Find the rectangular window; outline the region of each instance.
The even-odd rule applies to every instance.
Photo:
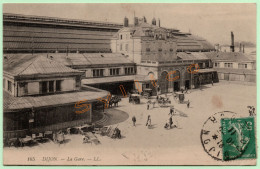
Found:
[[[121,41],[123,39],[123,35],[121,33],[120,37]]]
[[[10,81],[8,81],[8,91],[12,92],[12,82]]]
[[[46,81],[42,81],[44,82],[40,82],[41,90],[40,94],[41,93],[42,94],[46,94],[48,91],[47,84],[49,83]]]
[[[245,68],[247,69],[247,64],[245,64]]]
[[[56,83],[56,91],[61,91],[61,83],[62,81],[61,80],[57,80]]]
[[[28,94],[28,83],[26,81],[24,84],[24,94]]]
[[[218,67],[218,65],[219,64],[215,63],[215,67]]]
[[[170,52],[173,52],[173,49],[171,47]]]
[[[119,75],[120,68],[113,68],[111,69],[110,70],[110,74],[111,76],[118,75]]]
[[[228,66],[228,64],[226,62],[224,67],[227,68]]]
[[[104,70],[102,69],[93,69],[93,77],[103,77],[104,75]]]
[[[158,51],[161,52],[162,50],[162,48],[159,48]]]
[[[146,48],[146,52],[150,52],[150,48]]]
[[[49,92],[54,92],[54,81],[49,81]]]
[[[128,75],[134,74],[134,67],[129,67],[125,68],[125,74]]]

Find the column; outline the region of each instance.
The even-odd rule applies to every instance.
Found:
[[[92,104],[94,103],[90,103],[90,111],[89,109],[90,117],[90,123],[92,123],[92,111],[93,113],[92,108]]]

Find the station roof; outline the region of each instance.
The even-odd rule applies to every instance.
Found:
[[[41,16],[27,15],[8,13],[4,13],[3,16],[3,21],[6,22],[28,23],[32,24],[33,23],[39,24],[56,25],[72,26],[83,27],[91,27],[100,28],[113,29],[117,30],[121,28],[122,28],[123,25],[121,24],[110,22],[90,21],[86,20],[70,19],[60,18]]]
[[[23,72],[24,74],[29,72],[34,73],[40,72],[45,73],[49,73],[54,72],[56,71],[61,73],[68,72],[80,72],[80,71],[72,69],[66,66],[90,66],[101,65],[108,64],[106,65],[121,64],[119,65],[126,64],[134,64],[134,62],[130,61],[126,56],[120,53],[67,53],[69,54],[63,53],[45,53],[41,54],[36,54],[32,56],[33,55],[27,54],[12,54],[11,56],[7,55],[5,55],[11,63],[13,59],[16,62],[8,65],[10,66],[6,66],[6,70],[13,71],[15,72],[13,73],[18,73]],[[19,66],[14,66],[17,68],[12,68],[12,65],[16,65],[14,64],[20,60],[16,61],[16,56],[19,57],[22,62],[17,64],[21,65]],[[24,71],[25,68],[30,70]],[[36,68],[37,65],[40,68]],[[25,62],[24,64],[22,63]],[[5,67],[5,62],[4,65]]]
[[[52,95],[38,96],[15,97],[11,96],[8,92],[4,91],[3,94],[4,100],[3,98],[4,103],[3,104],[4,108],[4,112],[15,111],[17,111],[23,109],[31,109],[32,107],[37,108],[53,106],[59,106],[67,104],[74,104],[77,102],[84,100],[88,100],[88,102],[98,101],[97,100],[97,98],[103,98],[107,97],[108,93],[107,91],[95,90],[97,91],[91,90],[81,90],[83,91],[64,93]]]
[[[239,52],[205,52],[206,56],[210,59],[214,61],[224,61],[241,62],[248,62],[253,61],[249,59],[246,55],[246,54]]]
[[[101,65],[108,64],[106,65],[121,64],[134,64],[134,62],[130,61],[126,56],[120,53],[76,53],[69,53],[67,56],[66,53],[52,53],[48,55],[51,56],[52,56],[54,60],[68,66],[84,66],[89,65],[93,66],[97,65]]]
[[[203,53],[205,52],[178,52],[177,54],[177,58],[184,60],[206,60],[210,59]]]
[[[60,63],[49,58],[45,57],[41,55],[21,54],[16,54],[14,55],[4,55],[3,63],[4,71],[14,76],[33,75],[37,75],[63,73],[77,73],[79,74],[83,72],[76,70],[75,70],[68,67]]]

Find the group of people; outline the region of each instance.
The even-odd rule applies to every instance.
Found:
[[[151,125],[151,117],[149,114],[147,118],[146,126],[150,127]],[[132,118],[133,126],[136,126],[136,118],[134,115]]]
[[[169,118],[164,126],[164,128],[168,128],[167,129],[174,127],[177,127],[177,125],[173,125],[173,120],[172,118],[175,112],[174,109],[174,107],[171,107],[170,109],[170,113],[167,115],[170,115],[170,118]],[[151,125],[151,117],[152,116],[148,115],[146,123],[146,126],[149,128]],[[136,126],[136,121],[137,121],[135,116],[132,117],[133,126]]]

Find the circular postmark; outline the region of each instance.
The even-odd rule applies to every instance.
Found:
[[[213,159],[218,160],[226,160],[224,161],[236,159],[241,156],[245,149],[245,142],[248,142],[244,139],[246,138],[241,131],[237,131],[238,127],[235,127],[235,123],[231,123],[237,118],[237,114],[233,112],[229,111],[222,111],[224,112],[219,112],[214,114],[207,119],[203,125],[200,136],[201,138],[201,142],[205,152],[213,158]],[[223,133],[223,129],[222,122],[223,124],[223,119],[226,119],[230,121],[228,126],[226,125],[224,129],[225,129],[225,133]],[[224,146],[230,146],[234,148],[233,150],[228,149],[224,149]],[[230,151],[237,151],[231,155],[233,156],[230,156]],[[236,138],[241,138],[238,140],[234,139]]]

